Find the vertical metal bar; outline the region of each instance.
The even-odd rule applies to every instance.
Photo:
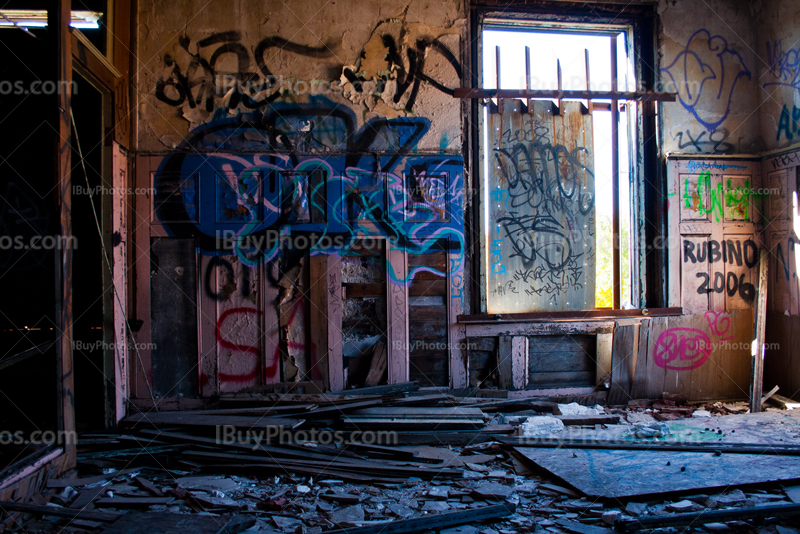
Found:
[[[500,51],[500,47],[496,45],[496,89],[501,89],[501,68]],[[503,100],[498,97],[497,100],[498,112],[501,116],[503,113]]]
[[[500,47],[496,45],[496,89],[501,89],[501,66],[500,51]]]
[[[59,211],[60,235],[63,246],[55,251],[56,267],[56,306],[58,386],[59,395],[58,430],[64,432],[65,469],[72,469],[76,463],[76,448],[73,434],[75,430],[73,357],[72,262],[71,178],[72,134],[70,114],[71,101],[72,69],[71,35],[69,27],[71,19],[71,4],[66,0],[52,0],[49,4],[48,19],[52,72],[60,87],[66,87],[67,91],[60,91],[53,99],[54,111],[53,118],[55,130],[54,149],[55,192]]]
[[[526,81],[526,89],[531,91],[531,75],[530,52],[530,47],[526,45],[525,50],[525,59]],[[526,103],[528,112],[532,114],[532,107],[530,98],[528,98]]]
[[[590,81],[590,71],[589,50],[585,48],[585,68],[586,86],[586,90],[589,91],[591,90]],[[593,113],[593,103],[590,97],[587,100],[587,108],[590,114]]]
[[[559,92],[558,103],[558,113],[561,114],[562,112],[562,100],[561,96],[562,88],[562,72],[560,64],[560,60],[557,60],[557,88]]]
[[[621,306],[621,276],[620,253],[620,241],[619,168],[619,112],[617,99],[611,101],[611,150],[612,208],[612,241],[613,249],[612,253],[613,279],[613,308],[618,310]],[[610,49],[611,55],[611,91],[617,91],[617,36],[612,36]]]

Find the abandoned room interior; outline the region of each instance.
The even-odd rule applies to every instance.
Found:
[[[156,533],[430,534],[800,533],[800,205],[800,4],[795,0],[129,0],[3,0],[0,4],[0,131],[0,440],[0,532],[123,534]]]

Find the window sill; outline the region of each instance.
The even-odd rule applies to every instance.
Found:
[[[682,315],[682,307],[673,307],[669,308],[619,309],[603,309],[583,311],[562,311],[523,313],[458,315],[458,323],[465,324],[502,323],[547,322],[573,322],[591,320],[591,321],[624,318],[673,316]]]

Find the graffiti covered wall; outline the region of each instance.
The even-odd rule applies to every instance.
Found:
[[[754,53],[755,36],[749,2],[733,2],[717,0],[708,3],[660,1],[659,6],[661,21],[660,76],[663,90],[678,93],[678,103],[662,106],[663,152],[718,154],[756,153],[764,149],[758,133],[759,124],[757,87],[758,59]]]
[[[447,293],[453,320],[463,305],[464,231],[464,185],[461,102],[453,98],[453,88],[461,86],[463,33],[467,25],[462,3],[298,4],[239,1],[223,5],[190,2],[179,9],[148,1],[140,3],[140,57],[147,59],[139,79],[138,149],[149,157],[151,231],[166,241],[191,238],[197,246],[200,357],[196,369],[182,369],[198,375],[198,393],[204,396],[285,380],[326,380],[328,373],[320,352],[342,351],[342,347],[319,349],[314,342],[317,328],[307,325],[316,280],[308,281],[309,257],[346,254],[356,242],[375,238],[402,254],[387,254],[382,266],[390,283],[404,293],[421,272],[445,277],[452,284]],[[444,243],[451,259],[443,269],[405,260],[404,255],[424,254]],[[324,287],[328,303],[341,301],[343,287]],[[164,357],[154,348],[153,363]]]

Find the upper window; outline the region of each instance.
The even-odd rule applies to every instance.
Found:
[[[631,307],[631,175],[629,161],[631,139],[628,124],[635,124],[635,107],[620,101],[617,113],[613,113],[611,99],[526,99],[484,100],[480,120],[483,250],[485,312],[493,314]],[[636,91],[634,71],[628,59],[630,28],[621,27],[546,27],[529,22],[484,19],[482,26],[480,52],[482,88],[582,91]],[[614,241],[619,243],[618,263],[614,261]],[[619,236],[615,241],[615,222]]]

